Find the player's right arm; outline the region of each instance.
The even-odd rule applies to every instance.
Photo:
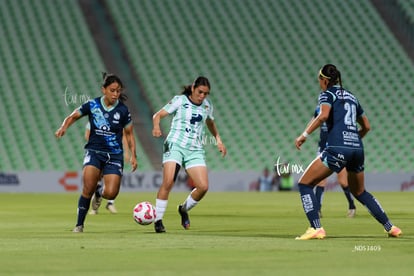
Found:
[[[165,109],[161,109],[153,115],[153,126],[152,135],[155,137],[160,137],[162,134],[160,127],[160,120],[165,117],[169,115],[169,114]]]
[[[62,137],[65,133],[68,127],[70,126],[82,116],[81,111],[80,113],[79,109],[75,109],[70,115],[66,117],[62,123],[62,124],[59,129],[55,132],[55,136],[58,138]]]
[[[152,135],[155,137],[160,137],[162,136],[162,132],[160,128],[160,120],[165,117],[173,113],[180,107],[182,103],[183,95],[179,96],[173,96],[175,97],[166,104],[166,105],[153,115],[153,126]]]
[[[331,109],[331,105],[327,104],[321,104],[320,107],[320,113],[313,119],[308,124],[304,131],[300,136],[296,138],[295,143],[297,149],[300,150],[301,146],[306,140],[308,135],[309,135],[314,131],[319,128],[322,124],[324,122],[328,119],[330,110]]]

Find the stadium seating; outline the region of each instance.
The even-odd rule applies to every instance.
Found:
[[[97,51],[82,14],[76,1],[50,1],[46,4],[41,1],[2,1],[0,33],[3,41],[0,45],[0,52],[2,64],[2,74],[0,84],[3,106],[0,110],[1,119],[0,171],[81,170],[86,119],[73,125],[62,139],[58,141],[54,138],[54,133],[65,117],[88,98],[100,96],[101,72],[106,69]],[[140,170],[152,170],[152,166],[143,152],[142,148],[138,142],[137,151],[140,155]]]
[[[216,121],[229,152],[226,159],[222,159],[207,134],[206,150],[209,169],[217,171],[250,170],[261,171],[263,167],[271,167],[277,160],[305,165],[315,157],[318,134],[313,134],[300,152],[295,149],[294,142],[312,116],[319,91],[316,75],[318,69],[325,63],[335,63],[343,73],[343,85],[357,95],[371,121],[373,131],[364,139],[366,148],[366,170],[370,172],[412,171],[414,142],[411,138],[413,108],[411,104],[413,63],[369,1],[306,1],[298,0],[264,1],[212,0],[208,1],[170,0],[126,0],[105,2],[123,44],[154,111],[161,107],[185,85],[190,84],[197,75],[205,75],[210,79],[212,86],[210,98],[214,104]],[[84,124],[75,124],[61,141],[55,141],[53,134],[63,118],[77,106],[82,95],[99,96],[100,72],[105,66],[97,51],[79,7],[75,1],[56,1],[38,2],[4,1],[0,14],[2,26],[0,33],[6,42],[0,44],[0,56],[3,64],[0,89],[6,92],[2,99],[6,104],[0,111],[2,126],[0,152],[1,170],[47,170],[78,169],[81,165]],[[143,156],[140,165],[143,170],[153,170],[147,157]],[[410,15],[413,6],[404,1],[398,1]],[[169,120],[162,123],[164,133],[168,131]],[[139,142],[137,152],[143,152]]]
[[[414,25],[414,1],[410,0],[396,0],[397,4],[403,9],[404,13],[405,16],[408,17],[408,18],[412,25],[413,23]]]
[[[315,156],[317,133],[299,153],[292,143],[311,117],[317,102],[318,89],[315,72],[325,63],[336,63],[342,71],[344,86],[356,93],[370,118],[373,129],[371,135],[366,137],[366,167],[368,171],[410,171],[410,158],[405,158],[401,147],[409,145],[412,150],[413,142],[401,132],[405,125],[411,125],[407,110],[413,109],[406,105],[404,94],[411,90],[413,65],[370,2],[318,1],[242,1],[185,1],[143,1],[108,2],[113,17],[155,110],[160,107],[179,90],[180,86],[188,83],[199,74],[207,75],[212,83],[212,93],[210,97],[215,105],[217,122],[229,151],[228,160],[222,160],[211,145],[207,145],[207,155],[211,170],[260,170],[263,166],[272,166],[278,157],[285,161],[306,164]]]

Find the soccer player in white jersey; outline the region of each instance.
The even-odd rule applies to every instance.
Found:
[[[226,148],[222,141],[215,123],[213,115],[213,107],[211,103],[207,98],[210,92],[210,84],[207,78],[200,76],[191,85],[185,86],[182,95],[176,96],[160,110],[153,115],[153,128],[152,133],[154,137],[160,137],[162,134],[160,127],[160,120],[171,114],[175,115],[174,116],[171,123],[170,131],[164,143],[163,160],[163,179],[162,184],[157,194],[156,203],[156,211],[157,217],[154,226],[155,232],[161,233],[166,231],[162,221],[168,202],[168,196],[173,186],[181,166],[185,168],[189,176],[194,182],[195,187],[188,196],[182,205],[178,205],[178,211],[181,216],[181,223],[184,229],[189,229],[190,223],[188,213],[204,196],[208,190],[208,175],[203,144],[204,128],[206,124],[210,132],[216,140],[217,146],[223,157],[226,155]]]

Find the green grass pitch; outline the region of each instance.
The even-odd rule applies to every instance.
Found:
[[[115,201],[119,214],[111,214],[102,206],[99,215],[87,216],[84,233],[71,233],[76,221],[76,208],[79,194],[0,194],[0,275],[410,275],[414,269],[414,227],[413,192],[374,193],[393,222],[403,230],[403,238],[387,238],[381,225],[372,218],[361,204],[357,203],[357,215],[354,219],[346,218],[347,205],[345,197],[340,192],[327,192],[324,198],[322,223],[328,235],[325,240],[298,241],[293,239],[304,232],[308,226],[297,192],[273,193],[239,192],[208,193],[201,203],[190,212],[191,230],[182,229],[176,207],[187,197],[186,193],[173,192],[170,196],[169,204],[164,220],[167,233],[159,234],[153,233],[153,225],[141,226],[132,220],[132,208],[137,202],[149,200],[154,203],[155,193],[121,193]]]

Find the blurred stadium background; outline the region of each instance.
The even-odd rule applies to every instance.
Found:
[[[117,73],[126,84],[127,104],[134,116],[140,171],[156,171],[161,169],[161,141],[151,137],[151,115],[200,74],[207,76],[212,84],[211,94],[218,126],[229,153],[227,158],[222,159],[213,144],[206,145],[209,170],[214,171],[261,171],[265,166],[272,167],[278,157],[284,161],[307,165],[316,154],[317,133],[312,137],[300,152],[295,149],[294,140],[310,119],[316,106],[319,90],[316,73],[324,63],[335,63],[342,72],[344,85],[358,96],[372,124],[372,132],[365,139],[367,172],[412,172],[414,161],[413,118],[414,88],[414,0],[366,0],[356,1],[330,0],[155,0],[79,0],[0,0],[0,90],[1,95],[0,122],[0,172],[28,172],[81,170],[82,162],[85,124],[80,122],[72,126],[62,140],[57,141],[53,135],[65,117],[86,99],[100,96],[101,71]],[[168,133],[168,122],[164,122],[164,133]]]

